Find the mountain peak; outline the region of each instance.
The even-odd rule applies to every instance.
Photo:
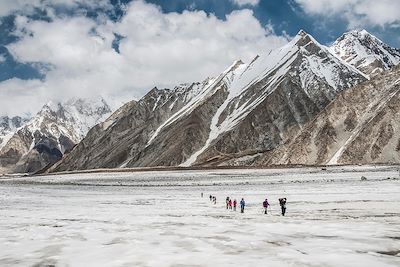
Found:
[[[363,29],[356,29],[345,33],[336,40],[332,45],[330,49],[335,55],[358,69],[367,75],[375,75],[400,63],[400,50],[389,46],[367,31]]]
[[[240,66],[245,63],[243,61],[239,59],[239,60],[234,61],[232,65],[225,71],[226,73],[234,71]]]
[[[357,30],[359,34],[363,35],[363,36],[367,35],[371,35],[367,30],[363,29],[359,30]]]
[[[310,45],[308,44],[313,44],[319,46],[321,46],[318,41],[317,41],[309,34],[302,29],[301,29],[293,39],[289,43],[290,46],[294,46],[303,47]]]
[[[365,40],[369,39],[374,40],[378,40],[379,42],[383,42],[376,37],[364,29],[355,29],[350,31],[349,31],[342,34],[343,35],[339,37],[336,42],[337,42],[350,39],[352,40],[354,39],[361,40]]]
[[[310,40],[316,43],[318,43],[311,35],[302,29],[301,28],[294,38],[294,40],[298,40],[305,39]]]
[[[302,29],[301,28],[297,34],[297,36],[301,36],[302,37],[306,35],[309,35]]]
[[[359,34],[363,35],[370,34],[367,30],[363,29],[359,28],[361,29],[356,29],[352,30],[349,32],[346,33],[352,33]]]

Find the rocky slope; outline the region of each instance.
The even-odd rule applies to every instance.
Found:
[[[257,57],[250,64],[245,64],[240,61],[236,62],[219,76],[196,85],[195,90],[189,87],[182,87],[181,91],[173,90],[153,90],[138,102],[131,102],[106,122],[93,128],[82,142],[58,164],[51,171],[57,171],[106,167],[163,166],[179,165],[184,166],[215,164],[243,154],[253,154],[273,149],[284,143],[293,132],[298,132],[336,97],[342,91],[366,80],[366,76],[354,67],[346,63],[331,53],[329,49],[301,30],[292,41],[283,47]]]
[[[3,172],[34,172],[39,170],[48,165],[60,160],[63,154],[70,151],[76,143],[77,143],[85,136],[89,129],[107,117],[111,112],[109,107],[104,100],[94,100],[72,99],[64,103],[47,103],[35,116],[16,131],[3,146],[0,150],[0,165],[3,169]]]
[[[400,63],[400,49],[393,48],[384,43],[376,37],[364,30],[355,30],[343,34],[343,35],[334,42],[330,48],[331,52],[348,63],[352,65],[367,75],[371,75],[372,76],[380,73],[385,70],[387,70]]]
[[[104,167],[109,168],[122,167],[126,166],[132,155],[138,155],[145,149],[152,133],[163,123],[174,114],[178,112],[188,103],[194,99],[199,99],[201,95],[205,93],[204,89],[215,81],[208,79],[201,83],[186,84],[178,86],[173,89],[163,89],[153,88],[148,94],[138,101],[132,101],[126,104],[115,112],[104,122],[91,129],[87,135],[74,149],[71,153],[64,157],[60,163],[52,168],[56,170],[97,168]]]
[[[400,163],[400,66],[396,66],[391,70],[377,76],[372,80],[361,84],[340,94],[335,100],[297,135],[293,136],[290,140],[276,150],[262,155],[252,164],[257,165],[286,164],[355,164],[378,163]]]

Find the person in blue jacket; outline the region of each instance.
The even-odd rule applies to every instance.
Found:
[[[240,202],[241,212],[242,213],[244,213],[245,203],[244,199],[242,198]]]

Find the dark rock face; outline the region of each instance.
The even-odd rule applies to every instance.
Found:
[[[201,104],[192,112],[163,131],[158,135],[150,145],[145,148],[127,163],[127,166],[135,167],[138,166],[170,166],[179,165],[202,146],[206,140],[210,131],[210,122],[213,115],[217,109],[223,102],[227,94],[225,86],[223,86],[213,94],[208,101]]]
[[[247,116],[234,130],[222,134],[211,148],[200,157],[199,162],[206,161],[210,157],[214,158],[218,155],[237,154],[250,154],[272,150],[281,144],[285,141],[289,132],[300,130],[301,126],[315,116],[324,106],[323,104],[314,103],[306,94],[299,85],[295,83],[288,77],[259,105],[251,112]]]

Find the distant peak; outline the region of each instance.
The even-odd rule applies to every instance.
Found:
[[[352,33],[359,34],[363,35],[370,34],[369,32],[364,29],[355,29],[349,32]]]
[[[235,68],[245,63],[240,59],[238,60],[236,60],[232,66]]]
[[[314,45],[320,46],[320,44],[309,34],[302,29],[301,29],[293,39],[290,43],[290,44],[295,45],[301,47],[306,46],[311,43],[316,44]]]
[[[302,29],[301,28],[297,34],[297,36],[303,37],[307,35],[309,35]]]
[[[56,105],[57,107],[57,102],[56,104],[53,100],[49,100],[43,107],[43,109],[55,109]]]
[[[376,37],[368,32],[367,30],[363,29],[356,29],[352,30],[343,34],[341,38],[338,39],[344,39],[348,37],[348,36],[352,36],[358,39],[375,38],[376,40]]]
[[[359,31],[360,34],[367,35],[371,35],[369,32],[364,29],[363,29]]]
[[[342,42],[347,43],[351,43],[355,41],[356,40],[358,40],[358,42],[365,43],[367,42],[372,44],[373,43],[381,45],[386,45],[383,41],[378,38],[364,29],[355,29],[350,31],[343,34],[335,41],[333,45],[336,45],[342,43]]]
[[[242,60],[238,60],[234,61],[232,65],[227,69],[224,72],[224,74],[226,74],[230,72],[234,71],[240,66],[244,64]]]

